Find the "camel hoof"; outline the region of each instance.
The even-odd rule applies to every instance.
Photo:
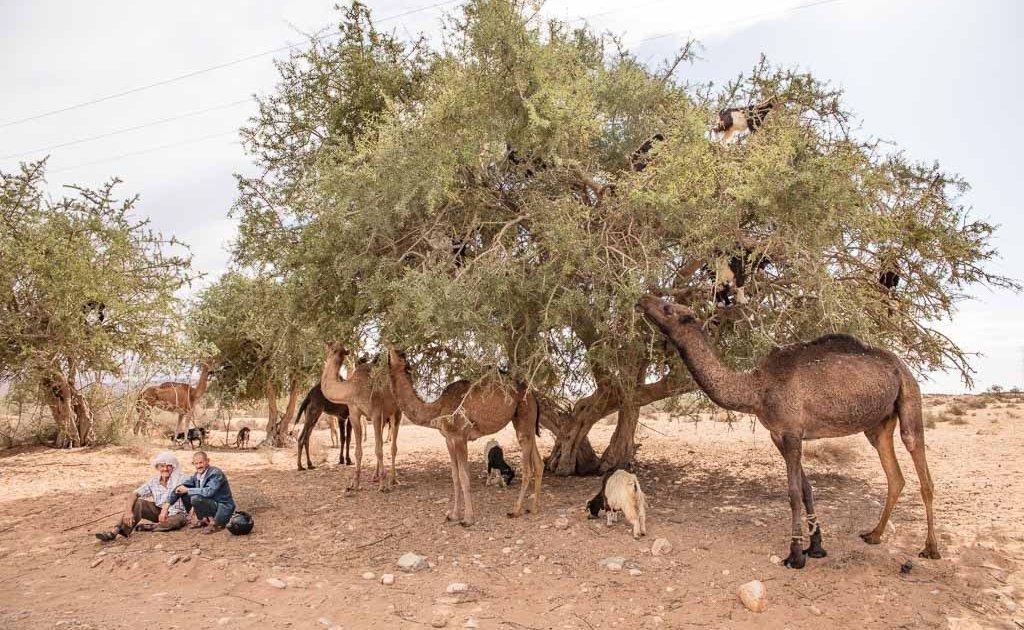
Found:
[[[814,548],[815,547],[810,547],[804,550],[804,554],[812,558],[822,558],[827,557],[827,551],[820,547]]]
[[[511,511],[507,513],[507,517],[510,518],[517,518],[523,515],[522,514],[521,512]]]
[[[806,561],[806,556],[802,552],[798,554],[791,552],[789,556],[784,560],[783,565],[788,568],[796,569],[800,569],[804,568]]]
[[[874,532],[861,533],[860,536],[864,542],[868,544],[875,545],[880,544],[881,540],[881,536],[874,534]]]
[[[929,547],[927,547],[919,553],[919,557],[923,558],[936,560],[941,558],[941,556],[937,549]]]
[[[459,522],[459,525],[464,528],[468,528],[472,526],[475,522],[471,520],[463,520]]]

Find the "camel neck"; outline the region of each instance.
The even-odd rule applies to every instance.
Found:
[[[746,372],[738,372],[725,365],[712,347],[710,340],[697,324],[688,324],[675,327],[670,336],[678,349],[681,356],[696,382],[714,403],[726,409],[747,413],[756,413],[760,405],[759,386],[759,377],[756,371]]]
[[[337,402],[343,399],[347,400],[350,393],[350,385],[339,377],[340,361],[337,356],[331,355],[325,361],[320,382],[321,390],[325,397],[333,402]]]
[[[430,426],[431,421],[442,414],[436,413],[433,405],[422,400],[415,390],[410,376],[405,370],[392,365],[389,369],[389,379],[393,395],[399,407],[405,416],[414,424],[421,426]]]
[[[197,399],[203,396],[207,387],[208,383],[210,369],[206,366],[202,366],[199,380],[194,390],[194,399]]]

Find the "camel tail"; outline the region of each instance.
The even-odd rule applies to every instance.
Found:
[[[909,369],[901,361],[900,370],[900,388],[896,403],[896,410],[899,420],[901,438],[909,451],[913,451],[919,446],[923,446],[924,430],[922,412],[922,398],[919,386]],[[920,445],[915,443],[921,441]]]
[[[293,423],[293,427],[299,423],[300,418],[302,418],[304,412],[309,403],[311,394],[313,390],[310,390],[302,401],[298,409],[297,414],[295,418]]]
[[[536,413],[535,426],[535,432],[537,437],[541,436],[540,426],[540,418],[541,414],[540,405],[538,397],[534,394],[535,408]]]

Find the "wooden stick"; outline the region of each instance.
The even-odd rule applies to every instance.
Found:
[[[371,546],[375,545],[393,536],[393,533],[390,533],[385,536],[379,539],[372,542],[357,546],[353,549],[360,549]]]
[[[114,512],[83,523],[66,528],[60,531],[62,533],[88,525],[94,523],[103,519],[112,517],[123,512],[123,510],[118,510]]]

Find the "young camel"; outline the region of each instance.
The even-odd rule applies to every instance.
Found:
[[[814,511],[812,489],[801,463],[803,440],[844,436],[863,431],[879,454],[888,484],[886,503],[876,528],[860,535],[868,544],[878,544],[904,483],[893,446],[893,431],[898,419],[901,438],[911,456],[919,478],[927,521],[927,536],[921,558],[940,559],[933,523],[933,484],[926,461],[920,389],[906,365],[892,353],[869,346],[848,335],[826,335],[816,340],[775,349],[752,371],[737,373],[720,361],[694,312],[685,306],[668,303],[654,296],[643,296],[638,305],[650,321],[673,342],[697,384],[719,407],[756,415],[786,462],[792,521],[792,538],[786,567],[803,568],[807,555],[816,558],[825,557],[820,528]],[[801,504],[806,508],[811,546],[802,549]]]
[[[415,425],[437,428],[444,437],[450,458],[453,484],[453,494],[447,519],[468,527],[474,523],[468,463],[468,441],[498,432],[512,421],[522,453],[523,481],[514,509],[507,514],[511,518],[523,514],[523,503],[530,479],[534,480],[534,497],[532,511],[539,513],[543,464],[536,442],[539,431],[539,406],[536,398],[521,385],[512,398],[496,382],[473,386],[467,381],[461,380],[448,385],[438,399],[429,403],[420,399],[413,385],[405,357],[392,348],[389,352],[389,378],[392,390],[402,411]]]
[[[312,434],[321,415],[326,414],[334,417],[337,423],[332,419],[328,424],[331,428],[333,438],[340,431],[339,465],[351,465],[352,461],[348,456],[352,430],[348,405],[331,402],[325,397],[318,382],[309,391],[299,407],[295,420],[296,425],[305,413],[305,421],[298,439],[298,451],[297,458],[298,470],[305,470],[302,464],[302,453],[305,448],[307,467],[311,470],[315,468],[311,461],[309,451],[309,444]]]
[[[194,424],[194,413],[197,403],[206,391],[209,377],[214,372],[211,361],[204,361],[201,365],[201,371],[199,380],[196,386],[192,386],[187,383],[175,382],[167,382],[147,387],[143,390],[135,404],[137,416],[133,429],[133,434],[138,434],[143,431],[148,421],[152,409],[156,408],[177,414],[178,418],[175,436],[185,432],[189,423]],[[187,417],[188,421],[182,421]]]
[[[363,416],[369,417],[374,425],[377,469],[373,480],[379,480],[379,491],[388,492],[397,482],[396,460],[398,431],[401,420],[401,413],[393,395],[386,387],[382,389],[374,387],[371,374],[372,365],[368,363],[361,364],[351,371],[349,380],[341,380],[339,370],[348,352],[338,343],[331,341],[325,344],[325,360],[320,385],[322,392],[328,401],[348,405],[351,423],[355,433],[355,475],[348,489],[358,490],[360,485],[363,433]],[[391,474],[385,474],[382,435],[383,424],[388,420],[391,424]]]

